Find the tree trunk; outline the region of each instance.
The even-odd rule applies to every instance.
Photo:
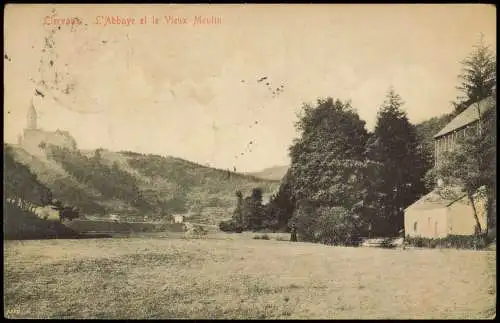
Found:
[[[467,193],[469,194],[467,194],[473,210],[473,214],[475,219],[478,232],[479,233],[483,232],[482,231],[481,225],[479,220],[475,203],[473,196],[474,195]]]
[[[487,189],[487,225],[486,232],[488,232],[495,227],[496,223],[496,190],[494,186],[492,185],[487,185],[486,189]]]
[[[476,105],[477,109],[478,117],[478,135],[481,136],[482,134],[482,116],[481,114],[479,100]]]

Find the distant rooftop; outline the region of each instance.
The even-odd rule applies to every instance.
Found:
[[[479,118],[477,107],[477,103],[474,103],[458,115],[453,119],[440,131],[433,138],[437,138],[464,127],[478,120]],[[494,99],[493,97],[489,97],[479,102],[479,107],[481,114],[490,109],[495,105]]]

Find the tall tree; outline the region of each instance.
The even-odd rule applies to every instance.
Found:
[[[263,192],[261,188],[253,188],[250,196],[244,199],[243,204],[244,206],[243,211],[243,215],[244,221],[246,225],[246,229],[254,230],[261,229],[265,215],[264,208],[262,204]]]
[[[375,205],[379,212],[378,216],[382,218],[386,225],[386,234],[398,232],[403,226],[403,209],[418,199],[425,189],[423,179],[426,170],[423,153],[417,135],[416,128],[409,121],[405,112],[401,108],[404,103],[398,93],[391,87],[387,93],[386,98],[379,110],[375,129],[367,147],[368,155],[371,160],[379,162],[382,166],[378,169],[378,174],[373,184],[368,202]]]
[[[272,197],[267,207],[268,216],[275,224],[275,229],[289,229],[288,223],[293,214],[295,206],[294,198],[292,194],[291,187],[291,181],[292,181],[290,168],[283,178],[277,193]]]
[[[329,98],[325,100],[318,100],[316,108],[305,104],[301,119],[297,122],[296,127],[301,133],[301,137],[295,141],[290,150],[290,155],[292,160],[291,171],[293,178],[292,189],[296,199],[307,199],[314,203],[340,205],[354,204],[361,199],[355,195],[360,192],[354,189],[348,182],[357,182],[353,171],[365,161],[365,144],[368,136],[365,127],[365,123],[351,106],[349,102],[343,102]]]
[[[490,48],[484,41],[482,34],[478,44],[474,46],[472,52],[461,62],[462,66],[462,71],[459,75],[460,83],[457,87],[462,93],[454,103],[455,109],[455,114],[460,113],[473,103],[474,103],[493,95],[496,87],[496,56]]]
[[[322,226],[321,221],[329,221],[328,216],[320,216],[320,214],[334,214],[317,212],[326,208],[344,208],[350,216],[342,217],[343,221],[349,221],[358,215],[355,211],[356,205],[362,201],[367,191],[364,185],[364,172],[367,167],[365,152],[365,146],[368,134],[365,128],[365,123],[351,106],[350,102],[344,102],[328,98],[317,100],[317,106],[303,105],[303,113],[295,126],[301,135],[290,148],[291,163],[291,175],[293,179],[290,184],[291,194],[296,205],[294,221],[297,225],[297,231],[302,239],[315,241],[320,233],[311,231]],[[327,241],[322,237],[321,242]]]

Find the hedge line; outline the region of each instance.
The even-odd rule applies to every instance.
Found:
[[[438,248],[446,248],[469,249],[484,249],[493,241],[493,237],[486,235],[470,236],[451,235],[445,238],[433,238],[411,237],[406,237],[404,242],[408,245],[417,247]]]

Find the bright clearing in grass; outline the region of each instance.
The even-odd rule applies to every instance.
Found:
[[[252,318],[275,319],[297,319],[382,318],[388,319],[413,318],[487,318],[495,316],[496,282],[496,256],[494,252],[446,250],[390,250],[371,248],[348,248],[270,240],[257,240],[244,236],[240,239],[181,239],[145,238],[78,240],[4,241],[4,291],[5,315],[10,318],[83,318],[136,319],[144,318],[237,319]]]

